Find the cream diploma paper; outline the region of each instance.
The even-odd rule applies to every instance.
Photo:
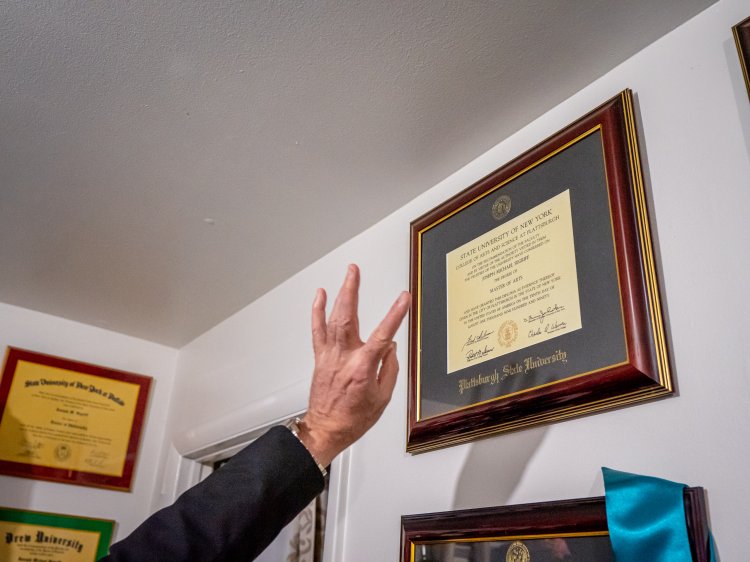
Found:
[[[447,360],[449,373],[504,355],[582,328],[575,258],[570,193],[566,190],[516,218],[446,254],[447,282]]]

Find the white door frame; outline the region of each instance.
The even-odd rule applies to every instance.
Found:
[[[176,436],[167,456],[161,490],[155,502],[155,509],[171,504],[181,494],[210,475],[213,470],[213,463],[232,456],[270,428],[287,420],[305,414],[310,381],[306,379],[284,388],[273,395],[252,403],[211,422],[190,428]],[[331,463],[323,558],[323,562],[336,562],[342,560],[346,525],[346,514],[350,461],[350,451],[346,450]]]

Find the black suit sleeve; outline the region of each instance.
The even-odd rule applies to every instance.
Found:
[[[293,518],[323,490],[324,479],[312,456],[291,432],[283,427],[274,427],[239,453],[205,480],[180,496],[174,504],[155,513],[126,538],[111,546],[109,556],[102,558],[100,562],[205,562],[253,560]]]

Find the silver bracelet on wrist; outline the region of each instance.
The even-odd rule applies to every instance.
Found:
[[[328,472],[326,469],[315,457],[307,448],[300,438],[299,434],[300,432],[300,424],[303,420],[299,417],[295,417],[284,422],[283,425],[288,428],[293,435],[308,452],[315,463],[321,472],[324,478],[327,476]]]

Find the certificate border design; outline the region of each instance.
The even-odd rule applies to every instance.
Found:
[[[632,90],[626,89],[585,116],[411,223],[411,289],[413,297],[409,341],[409,390],[406,451],[417,453],[464,442],[488,435],[566,419],[673,394],[674,390],[667,346],[638,147]],[[427,418],[421,415],[422,354],[422,263],[424,234],[463,209],[499,190],[510,182],[597,131],[601,132],[620,303],[624,328],[626,357],[625,361],[517,392],[500,396]],[[533,399],[544,395],[546,407],[535,406]]]
[[[73,515],[34,511],[0,507],[0,521],[57,528],[69,530],[77,530],[98,533],[99,539],[95,556],[95,560],[107,555],[114,531],[115,521],[106,519],[89,518]]]
[[[416,546],[427,544],[465,543],[470,542],[527,540],[558,538],[598,537],[609,535],[607,524],[605,501],[603,497],[589,498],[462,510],[401,516],[401,562],[416,562]],[[684,489],[685,514],[691,553],[695,562],[708,562],[710,558],[708,524],[704,490],[698,486]]]
[[[23,361],[138,385],[139,390],[129,437],[122,475],[116,476],[101,474],[85,471],[63,469],[26,463],[0,460],[0,474],[19,477],[124,491],[130,491],[135,468],[152,379],[146,376],[113,369],[13,347],[8,347],[4,366],[0,380],[0,421],[7,407],[12,382],[18,362]]]
[[[750,98],[750,16],[736,25],[732,29],[739,57],[743,75],[749,98]]]

